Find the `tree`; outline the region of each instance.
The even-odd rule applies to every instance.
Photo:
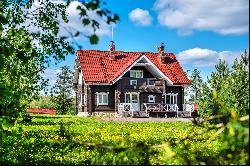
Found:
[[[201,105],[201,110],[206,116],[215,115],[230,115],[230,109],[235,110],[236,113],[241,116],[248,115],[249,113],[249,54],[246,50],[239,59],[235,59],[231,71],[228,67],[227,62],[220,60],[218,64],[215,66],[216,70],[212,74],[209,80],[210,87],[208,95],[207,94],[204,101]],[[220,109],[222,105],[224,109]]]
[[[52,99],[55,102],[57,113],[62,114],[66,114],[72,106],[73,101],[72,98],[72,90],[73,92],[72,83],[72,76],[73,74],[69,67],[70,66],[65,66],[61,67],[61,72],[57,74],[57,78],[58,78],[55,84],[52,89],[53,94],[54,92],[54,95]]]
[[[33,108],[54,108],[56,107],[54,102],[52,101],[52,97],[50,96],[39,96],[38,99],[34,100],[30,103],[30,107]]]
[[[235,109],[237,113],[241,116],[248,115],[249,113],[249,54],[245,49],[245,51],[238,60],[236,58],[232,67],[232,71],[228,74],[228,77],[224,80],[221,88],[220,93],[218,93],[219,97],[222,98],[226,106],[229,108]]]
[[[215,65],[216,72],[212,72],[211,77],[209,80],[209,82],[212,88],[217,88],[215,89],[220,90],[222,86],[222,84],[221,83],[228,77],[230,72],[227,64],[225,61],[220,59],[218,64]]]
[[[200,71],[199,71],[196,69],[194,69],[190,78],[191,83],[190,87],[191,85],[191,88],[193,88],[195,92],[195,101],[197,100],[198,102],[201,97],[203,95],[201,94],[202,90],[203,83],[204,84],[202,79],[200,75]]]
[[[63,1],[60,3],[52,1],[42,0],[37,1],[31,0],[18,0],[14,1],[10,0],[2,0],[0,3],[0,99],[0,115],[7,115],[15,119],[19,114],[21,112],[25,112],[28,105],[39,93],[43,89],[48,82],[41,77],[41,75],[50,64],[52,59],[56,63],[64,60],[66,55],[74,53],[73,43],[68,41],[67,38],[74,38],[81,34],[89,38],[90,43],[94,44],[98,43],[98,37],[95,33],[89,35],[78,32],[74,33],[69,31],[67,36],[60,36],[59,32],[61,24],[68,22],[66,10],[71,1],[69,0],[67,2]],[[120,19],[116,14],[112,14],[107,8],[100,8],[106,4],[106,3],[99,0],[92,0],[85,2],[81,2],[77,9],[80,11],[80,18],[79,23],[81,23],[85,26],[90,25],[95,30],[99,28],[99,24],[98,21],[89,17],[88,11],[91,11],[95,13],[107,22],[107,24],[114,23]],[[35,9],[34,7],[35,2],[40,4]],[[30,28],[31,27],[36,30],[31,31]]]

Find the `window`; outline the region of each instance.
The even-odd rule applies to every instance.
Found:
[[[149,80],[151,79],[147,80],[147,85],[151,85],[154,86],[155,84],[155,80]]]
[[[178,93],[169,93],[165,95],[165,104],[177,104],[177,97]]]
[[[155,96],[153,95],[149,95],[148,98],[148,102],[152,102],[155,103]]]
[[[139,103],[139,94],[137,93],[125,93],[125,103]]]
[[[143,78],[143,70],[130,70],[130,77],[137,78]]]
[[[130,85],[136,86],[137,84],[137,80],[130,80]]]
[[[101,93],[97,93],[97,105],[108,105],[108,93],[102,92]]]

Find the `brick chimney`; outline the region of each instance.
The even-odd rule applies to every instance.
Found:
[[[114,41],[110,41],[109,49],[110,51],[110,55],[109,59],[111,60],[115,60],[115,55],[113,53],[115,50],[115,46]]]
[[[115,46],[114,41],[110,41],[110,46],[109,44],[110,50],[111,52],[115,51]]]
[[[164,49],[165,46],[163,42],[162,42],[160,46],[159,48],[158,46],[158,56],[157,57],[160,62],[163,63],[165,62],[165,58]]]

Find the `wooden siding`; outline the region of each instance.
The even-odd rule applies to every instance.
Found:
[[[163,93],[163,88],[164,84],[162,79],[152,78],[131,78],[125,77],[121,79],[121,82],[122,92],[136,91],[141,92],[148,92],[159,93]],[[147,84],[148,80],[153,80],[155,81],[155,85],[149,85]],[[130,85],[130,81],[133,80],[137,80],[137,85]]]
[[[90,86],[91,90],[91,94],[92,102],[91,101],[93,108],[92,106],[92,111],[96,112],[97,111],[110,111],[114,112],[115,110],[115,86],[117,85],[92,85]],[[102,92],[109,93],[108,96],[108,105],[98,105],[97,107],[97,98],[96,93],[98,92]]]

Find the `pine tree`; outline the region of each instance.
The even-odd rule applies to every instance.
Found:
[[[52,93],[54,103],[55,102],[57,113],[62,114],[67,114],[72,106],[73,101],[72,98],[72,72],[69,67],[68,65],[61,67],[61,72],[57,74],[57,78],[58,78],[55,84],[52,89]]]
[[[196,69],[194,69],[190,78],[191,83],[191,87],[194,89],[195,93],[195,101],[198,100],[198,102],[201,97],[201,96],[203,81],[200,75],[200,71]]]

